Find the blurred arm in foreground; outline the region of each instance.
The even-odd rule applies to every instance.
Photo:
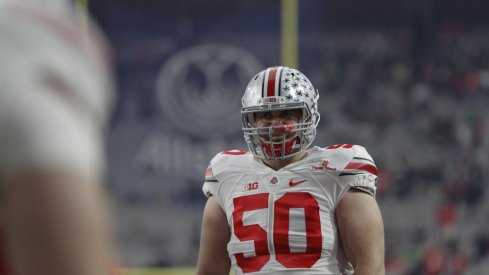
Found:
[[[103,187],[105,168],[104,133],[111,103],[113,87],[109,53],[103,37],[95,29],[88,32],[76,18],[67,0],[0,0],[0,58],[3,62],[0,68],[0,274],[13,275],[108,275],[112,258],[109,214]]]

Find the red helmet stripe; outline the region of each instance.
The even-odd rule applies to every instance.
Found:
[[[278,66],[278,70],[277,73],[279,77],[278,76],[278,80],[277,82],[275,95],[278,96],[282,96],[281,91],[282,72],[283,68],[281,65],[279,68]]]
[[[268,73],[267,88],[267,97],[272,97],[276,95],[276,86],[277,80],[276,82],[277,76],[278,67],[274,67],[270,69]]]

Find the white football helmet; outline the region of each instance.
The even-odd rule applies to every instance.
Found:
[[[319,94],[307,77],[297,70],[291,68],[279,66],[265,69],[253,77],[249,83],[242,99],[242,121],[245,140],[251,152],[256,156],[263,159],[272,160],[282,160],[290,157],[308,148],[314,139],[316,134],[316,128],[320,120],[320,116],[317,105]],[[258,112],[291,110],[299,108],[302,112],[301,121],[296,124],[284,126],[257,127],[254,118],[254,114]],[[277,141],[277,136],[281,137]]]

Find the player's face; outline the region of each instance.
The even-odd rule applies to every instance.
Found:
[[[283,140],[285,133],[285,139],[293,138],[294,134],[289,132],[295,129],[292,125],[297,124],[301,122],[302,114],[302,110],[298,109],[292,109],[290,110],[274,111],[258,112],[254,114],[254,120],[257,128],[273,127],[273,133],[272,137],[273,141],[279,141]],[[261,137],[269,141],[269,135]]]

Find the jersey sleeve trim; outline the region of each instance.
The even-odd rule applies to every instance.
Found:
[[[376,193],[376,184],[377,176],[372,175],[363,173],[364,174],[359,174],[351,175],[349,180],[347,184],[347,191],[352,188],[358,189],[367,193],[375,197]]]

